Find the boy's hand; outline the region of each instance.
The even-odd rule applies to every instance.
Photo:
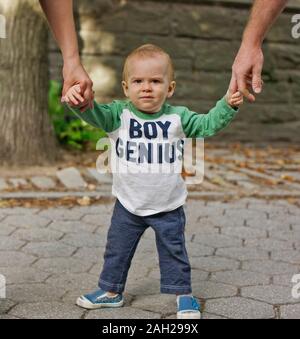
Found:
[[[238,91],[233,94],[230,93],[230,90],[228,90],[225,97],[228,104],[229,105],[234,108],[238,107],[243,104],[243,94]]]
[[[80,85],[74,85],[66,92],[65,96],[62,97],[61,101],[66,103],[72,107],[79,108],[79,109],[81,108],[83,103],[84,103],[84,99],[80,93],[81,93],[81,90]]]

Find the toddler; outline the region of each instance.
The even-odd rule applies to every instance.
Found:
[[[121,307],[124,301],[122,295],[133,256],[142,235],[149,226],[155,231],[161,277],[161,293],[173,294],[177,296],[177,319],[199,319],[201,315],[199,303],[192,295],[191,280],[191,269],[186,249],[184,232],[186,220],[183,206],[187,197],[186,185],[179,172],[166,171],[157,174],[157,168],[166,168],[176,164],[182,164],[184,138],[203,138],[212,136],[228,126],[238,112],[238,108],[243,102],[243,96],[238,92],[233,94],[227,93],[208,114],[198,114],[185,107],[171,106],[165,101],[173,96],[176,85],[172,60],[166,52],[157,46],[148,44],[135,49],[127,58],[124,65],[122,86],[128,100],[116,100],[109,104],[99,104],[94,101],[94,107],[81,113],[80,109],[83,99],[79,85],[72,86],[62,99],[76,115],[88,123],[106,131],[114,145],[112,152],[118,160],[120,170],[113,173],[112,194],[117,197],[108,234],[103,267],[99,280],[99,289],[92,293],[77,298],[77,305],[89,309],[95,309],[103,307]]]

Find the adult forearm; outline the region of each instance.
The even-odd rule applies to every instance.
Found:
[[[255,0],[252,9],[249,21],[243,35],[243,43],[246,44],[260,46],[262,43],[268,31],[276,20],[279,15],[283,10],[288,1],[289,0]]]
[[[79,57],[78,44],[74,21],[73,10],[73,0],[40,0],[41,6],[46,16],[53,33],[62,53],[64,61],[70,60],[79,62]]]

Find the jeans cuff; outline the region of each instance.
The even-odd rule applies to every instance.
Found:
[[[179,286],[165,285],[161,285],[161,293],[168,294],[188,294],[192,293],[192,289],[191,286]]]
[[[107,292],[122,293],[124,290],[125,285],[123,284],[115,284],[107,282],[101,279],[100,279],[98,284],[99,288]]]

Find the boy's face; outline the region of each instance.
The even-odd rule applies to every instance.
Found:
[[[129,61],[126,81],[122,82],[123,89],[125,94],[132,102],[137,109],[146,113],[154,113],[159,112],[166,99],[172,97],[176,85],[175,81],[171,81],[169,74],[169,67],[167,58],[161,55],[143,58],[139,56],[135,56]]]

